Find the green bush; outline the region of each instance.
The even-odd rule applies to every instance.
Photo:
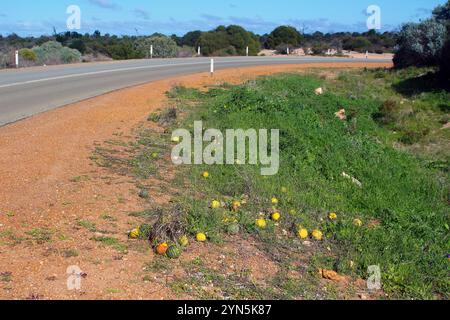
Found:
[[[83,54],[85,53],[87,49],[85,44],[83,40],[79,39],[75,39],[69,44],[69,48],[78,50],[79,52]]]
[[[322,43],[315,43],[311,48],[312,51],[314,55],[319,55],[323,54],[327,51],[328,47],[326,44]]]
[[[221,26],[212,31],[204,33],[201,35],[198,41],[198,45],[202,48],[202,54],[206,56],[217,55],[245,55],[247,46],[249,47],[249,55],[254,56],[258,54],[260,50],[260,46],[259,39],[252,33],[247,31],[241,27],[235,25],[231,25],[227,27]]]
[[[45,64],[49,65],[54,64],[61,64],[81,62],[82,54],[77,50],[68,48],[63,46],[58,42],[54,41],[50,41],[45,43],[40,46],[34,47],[32,50],[35,54],[37,58],[37,62],[40,64]]]
[[[182,45],[187,46],[193,47],[197,47],[198,46],[198,42],[202,34],[202,32],[200,31],[192,31],[187,33],[182,37],[181,41]]]
[[[147,38],[141,39],[137,41],[137,46],[141,51],[146,53],[147,57],[150,53],[150,48],[153,44],[153,57],[158,58],[173,58],[178,56],[179,49],[175,41],[169,37],[158,35],[159,36],[154,36]]]
[[[10,58],[7,54],[0,52],[0,68],[4,68],[9,67],[11,63],[10,62],[11,59]]]
[[[216,51],[211,54],[213,56],[225,57],[228,56],[235,56],[237,55],[237,51],[235,47],[231,46],[225,48],[223,48]]]
[[[344,49],[349,50],[351,50],[361,52],[370,51],[372,44],[368,39],[362,36],[352,38],[347,41],[344,45]]]
[[[144,58],[146,55],[143,50],[142,50],[130,39],[126,39],[109,46],[108,48],[108,52],[111,57],[116,60],[120,60],[137,59]]]
[[[28,61],[32,61],[33,62],[37,61],[37,57],[36,53],[32,50],[30,49],[25,49],[27,48],[19,50],[19,56]]]
[[[265,44],[266,48],[271,49],[277,49],[275,48],[282,44],[291,45],[298,48],[302,40],[302,36],[298,30],[293,27],[289,26],[280,26],[272,31],[268,37]]]
[[[449,27],[450,29],[450,1],[446,1],[448,2],[444,4],[437,7],[433,10],[433,17],[438,21],[446,25],[448,29]]]
[[[394,58],[394,63],[397,68],[402,68],[410,66],[433,66],[437,65],[446,39],[446,29],[444,25],[432,19],[419,23],[413,23],[405,24],[400,32],[398,42],[398,48]]]

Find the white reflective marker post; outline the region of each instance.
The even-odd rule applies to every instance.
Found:
[[[15,52],[15,64],[16,68],[19,68],[19,52],[17,49]]]
[[[153,45],[151,45],[150,48],[150,57],[152,60],[153,56]]]
[[[248,58],[249,54],[249,48],[247,45],[246,50],[246,55]]]
[[[201,56],[201,48],[199,45],[198,50],[198,56]]]
[[[213,76],[214,72],[214,59],[211,59],[211,64],[210,68],[211,76]]]

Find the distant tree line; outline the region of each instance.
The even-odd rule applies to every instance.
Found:
[[[10,66],[14,63],[12,53],[20,48],[22,60],[26,64],[51,64],[83,61],[137,59],[149,57],[150,53],[150,46],[153,45],[153,57],[187,57],[196,55],[199,46],[203,56],[224,56],[245,55],[248,47],[248,55],[255,56],[263,49],[277,50],[280,54],[285,54],[288,48],[292,49],[301,48],[308,50],[310,54],[325,54],[329,48],[337,51],[348,50],[363,52],[369,51],[378,53],[393,52],[397,36],[394,32],[378,33],[374,31],[362,33],[326,33],[317,32],[310,34],[305,34],[290,26],[279,26],[270,33],[262,35],[255,34],[237,25],[229,26],[220,26],[213,30],[205,32],[197,30],[189,32],[182,36],[173,35],[169,36],[158,33],[147,36],[119,36],[107,34],[103,34],[99,31],[89,34],[83,34],[76,32],[65,32],[51,36],[31,37],[21,37],[16,34],[5,36],[0,36],[0,66]],[[50,47],[58,52],[53,53],[49,52]]]

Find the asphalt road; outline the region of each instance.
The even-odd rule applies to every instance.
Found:
[[[0,71],[0,126],[26,118],[39,113],[119,89],[179,75],[190,74],[200,72],[209,72],[210,58],[184,58],[182,59],[159,59],[79,64],[73,65],[41,67],[15,70],[8,70]],[[215,58],[215,70],[247,66],[275,65],[280,64],[301,64],[322,62],[389,62],[389,60],[374,60],[339,58],[271,57],[235,57],[231,58]]]

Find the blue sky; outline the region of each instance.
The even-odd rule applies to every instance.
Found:
[[[181,35],[190,30],[209,30],[221,24],[239,24],[254,32],[262,34],[270,31],[275,27],[282,24],[289,24],[301,29],[306,28],[306,32],[319,31],[326,32],[349,31],[365,31],[366,20],[365,11],[368,6],[374,4],[381,8],[383,30],[391,30],[399,27],[402,23],[426,18],[431,14],[431,10],[439,4],[444,4],[446,0],[314,0],[224,0],[220,1],[204,0],[189,1],[183,0],[42,0],[39,1],[25,0],[5,1],[0,5],[0,34],[6,35],[13,32],[23,35],[51,34],[54,26],[58,32],[67,31],[66,22],[67,18],[66,9],[69,5],[77,5],[81,8],[82,16],[81,33],[92,32],[97,29],[103,33],[120,34],[138,34],[142,35],[160,32],[167,34],[175,33]]]

